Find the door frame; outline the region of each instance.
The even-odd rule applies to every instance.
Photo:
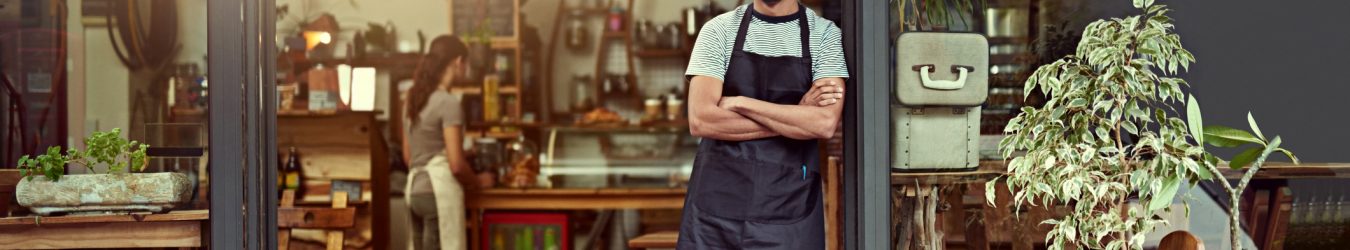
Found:
[[[276,184],[276,164],[275,127],[276,111],[275,104],[275,4],[274,0],[208,0],[207,4],[208,12],[208,73],[210,98],[209,103],[209,155],[208,166],[210,207],[209,246],[215,249],[274,249],[277,245],[276,211],[277,207]]]
[[[844,249],[890,249],[891,221],[890,170],[891,134],[889,130],[890,118],[890,87],[892,70],[889,66],[889,48],[888,1],[864,0],[845,0],[843,14],[844,48],[851,76],[846,93],[853,93],[845,103],[844,126],[845,141],[843,179],[845,183],[843,197]]]

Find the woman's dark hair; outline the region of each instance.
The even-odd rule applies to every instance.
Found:
[[[467,47],[458,37],[443,35],[437,37],[431,42],[426,54],[422,56],[413,77],[413,85],[408,91],[408,108],[405,112],[410,120],[415,121],[423,108],[427,105],[428,99],[433,92],[438,90],[439,83],[445,73],[447,66],[457,59],[464,58],[468,51]]]

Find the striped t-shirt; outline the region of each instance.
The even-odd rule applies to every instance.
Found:
[[[798,15],[791,15],[776,17],[759,14],[747,5],[743,5],[734,10],[717,16],[711,19],[702,27],[692,51],[691,57],[685,74],[689,76],[701,75],[725,80],[724,76],[727,70],[741,20],[747,10],[751,11],[752,20],[748,27],[743,50],[749,52],[767,56],[786,56],[801,57],[801,37]],[[807,16],[810,40],[810,53],[812,53],[812,81],[829,77],[849,78],[841,43],[841,30],[832,22],[817,15],[813,10],[802,8]]]

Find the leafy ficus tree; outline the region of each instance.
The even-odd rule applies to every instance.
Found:
[[[1038,68],[1025,84],[1025,95],[1038,89],[1048,98],[1044,106],[1024,107],[1022,113],[1009,122],[999,148],[1005,158],[1009,158],[1006,181],[1015,205],[1061,205],[1070,208],[1064,217],[1043,222],[1053,226],[1046,239],[1051,249],[1141,249],[1145,240],[1144,235],[1164,221],[1152,215],[1168,208],[1183,182],[1212,178],[1213,174],[1208,168],[1217,161],[1207,157],[1203,147],[1192,142],[1186,121],[1172,115],[1183,102],[1185,81],[1173,76],[1196,60],[1182,45],[1165,6],[1137,0],[1133,6],[1145,12],[1141,15],[1097,21],[1086,26],[1075,54]],[[994,201],[995,179],[986,186],[990,204]],[[1021,151],[1027,154],[1014,157],[1012,153]],[[1144,204],[1131,205],[1132,198]]]
[[[1005,127],[1006,137],[998,144],[1004,158],[1010,158],[1005,179],[1015,206],[1055,205],[1068,208],[1064,217],[1042,222],[1054,226],[1045,239],[1051,249],[1142,249],[1146,234],[1167,221],[1157,216],[1158,212],[1167,211],[1181,186],[1218,178],[1235,202],[1251,178],[1272,152],[1281,152],[1298,161],[1289,151],[1279,147],[1281,138],[1266,139],[1249,115],[1250,125],[1254,133],[1221,126],[1204,126],[1195,97],[1184,100],[1187,82],[1174,76],[1196,60],[1182,45],[1164,5],[1153,5],[1153,0],[1134,0],[1134,6],[1143,11],[1142,15],[1093,22],[1086,27],[1075,54],[1038,68],[1024,85],[1025,95],[1039,89],[1047,98],[1046,105],[1037,108],[1027,107]],[[1236,188],[1225,181],[1217,167],[1221,160],[1207,153],[1204,143],[1221,147],[1256,146],[1235,156],[1228,166],[1236,169],[1251,165]],[[1231,245],[1240,249],[1237,205],[1230,208]],[[993,205],[996,185],[1000,180],[996,179],[986,184],[987,199]],[[1175,116],[1183,104],[1187,113],[1186,121]],[[1021,156],[1014,156],[1014,152],[1026,152]]]

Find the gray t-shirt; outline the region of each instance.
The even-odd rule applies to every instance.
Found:
[[[405,119],[405,137],[408,141],[408,149],[411,159],[410,166],[414,168],[423,168],[434,156],[445,156],[446,150],[446,143],[444,139],[444,130],[448,127],[462,126],[464,120],[461,107],[461,96],[438,90],[430,95],[427,103],[418,114],[418,118],[416,122]],[[413,177],[411,190],[407,191],[413,194],[428,194],[433,192],[428,176],[424,172]]]

